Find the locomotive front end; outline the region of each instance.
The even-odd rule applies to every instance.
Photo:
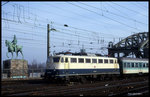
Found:
[[[45,79],[57,79],[59,76],[61,69],[60,71],[61,67],[60,61],[61,57],[59,56],[53,56],[52,58],[52,56],[47,59],[47,64],[45,74],[44,78],[45,76]]]

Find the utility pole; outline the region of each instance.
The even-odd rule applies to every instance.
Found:
[[[50,27],[48,23],[47,25],[47,59],[50,55],[50,41],[49,43],[50,37]]]
[[[50,25],[48,23],[47,26],[47,58],[50,57],[50,52],[51,54],[50,50],[51,46],[50,48],[50,31],[58,31],[56,29],[52,28],[50,30]],[[66,24],[63,25],[66,27],[68,27],[68,25]],[[52,24],[53,22],[50,23]],[[51,25],[51,26],[52,26],[52,25]]]

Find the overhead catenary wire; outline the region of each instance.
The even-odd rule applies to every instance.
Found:
[[[21,38],[18,39],[29,40],[33,40],[37,41],[38,40],[33,39]],[[69,40],[72,41],[78,41],[76,40]],[[57,37],[52,37],[55,38]],[[40,39],[39,41],[41,41]],[[14,30],[13,29],[13,31],[14,31]],[[62,31],[62,33],[63,33],[63,32]],[[68,35],[68,34],[67,33],[67,35]]]
[[[67,34],[68,34],[68,33],[67,32]],[[72,34],[71,33],[71,35],[72,35]]]
[[[129,17],[127,17],[123,15],[117,14],[110,11],[101,9],[94,6],[89,5],[84,3],[78,2],[79,3],[87,6],[90,7],[101,10],[114,15],[117,16],[121,17],[128,20],[137,21],[135,22],[142,24],[147,25],[149,24],[144,23]]]
[[[75,29],[74,32],[76,29],[76,32],[80,32],[79,33],[81,32],[77,30],[80,30],[83,31],[87,33],[87,32],[92,33],[98,34],[96,33],[98,33],[109,36],[111,35],[112,38],[112,34],[107,34],[99,32],[91,31],[83,29],[70,26],[68,27],[71,28]],[[40,28],[45,29],[47,28],[43,26],[45,25],[40,24],[40,26],[36,26],[36,28]],[[1,18],[3,19],[1,20],[9,21],[15,23],[16,23],[18,22],[8,19]],[[35,26],[29,23],[21,23],[22,26],[24,24],[29,26],[31,27],[32,25],[33,27]],[[54,21],[54,25],[58,25],[62,27],[64,27],[64,25],[63,24],[59,24],[55,22]],[[72,31],[74,30],[62,29],[65,30]],[[81,35],[83,33],[82,31]],[[58,26],[57,28],[59,28]],[[115,35],[114,37],[116,37]],[[41,27],[42,26],[44,27]],[[17,29],[18,29],[18,28],[17,27]],[[61,29],[61,28],[60,27],[60,29]],[[20,30],[21,30],[21,29],[20,28]],[[25,31],[25,30],[24,29],[24,31]],[[35,35],[35,34],[34,33],[34,35]],[[41,34],[41,36],[42,36],[42,35]],[[105,37],[106,37],[106,36],[105,35]]]
[[[36,33],[37,34],[33,33],[26,33],[29,32],[34,32],[36,31],[24,30],[16,28],[10,28],[12,29],[8,28],[10,29],[2,28],[4,30],[13,31],[14,32],[18,32],[22,34],[32,35],[41,37],[46,38],[46,37],[47,36],[43,35]],[[65,32],[61,31],[58,32],[68,35],[71,35],[85,38],[89,38],[90,37],[85,37],[85,35],[83,34],[79,35],[76,33],[77,34],[70,33],[72,34]],[[67,31],[74,32],[71,30],[66,29],[66,30]],[[61,29],[64,30],[65,30],[65,29]],[[107,38],[107,37],[106,36],[106,38]]]
[[[138,3],[134,3],[134,5],[138,7],[139,9],[146,10],[148,8],[145,6],[141,6],[141,4],[139,5]]]
[[[0,6],[3,6],[9,2],[10,1],[7,1]]]
[[[114,21],[127,27],[135,29],[139,31],[143,31],[137,28],[133,27],[121,22],[111,18],[104,15],[102,15],[94,11],[88,9],[75,4],[68,2],[68,3],[78,7],[84,9],[88,11],[96,14],[100,16],[102,16],[110,20]]]
[[[54,22],[52,26],[54,27],[52,28],[56,28],[57,31],[55,32],[51,31],[51,35],[52,34],[55,36],[51,36],[51,41],[55,47],[60,49],[62,49],[58,46],[66,48],[64,49],[69,49],[66,47],[73,47],[73,49],[76,48],[81,48],[83,43],[85,45],[85,49],[93,49],[97,47],[97,49],[100,49],[100,47],[106,45],[109,41],[110,40],[114,38],[119,38],[119,34],[113,36],[113,35],[111,32],[107,33],[99,31],[93,31],[86,29],[85,29],[81,27],[80,28],[71,26],[72,25],[67,25],[69,26],[65,28],[63,23],[59,24],[61,23]],[[27,42],[28,44],[28,40],[33,39],[31,43],[34,46],[44,46],[43,48],[47,47],[46,46],[46,42],[45,44],[46,39],[45,35],[46,31],[46,25],[45,26],[43,22],[46,22],[46,24],[50,22],[53,20],[49,19],[50,20],[46,21],[47,19],[46,17],[42,17],[38,15],[34,18],[33,19],[31,15],[28,21],[24,21],[25,18],[26,20],[28,19],[25,15],[23,16],[19,16],[21,23],[17,21],[17,19],[16,17],[16,21],[10,19],[10,17],[8,18],[4,17],[2,18],[3,22],[6,21],[8,21],[9,25],[11,22],[11,25],[16,24],[18,24],[18,26],[16,27],[2,28],[3,29],[9,31],[15,31],[12,33],[20,33],[19,40],[21,40],[22,44],[23,42]],[[22,39],[24,38],[20,36],[23,35],[33,36],[35,38],[31,38]],[[98,44],[98,39],[103,39],[104,36],[104,45],[102,44]],[[26,26],[30,28],[30,30],[21,28],[22,27],[20,26]],[[95,24],[94,21],[92,25],[101,24],[97,22],[99,21],[95,21]],[[42,12],[44,13],[49,12],[50,14],[50,11],[45,10],[47,11]],[[63,46],[61,46],[64,41],[65,45]],[[45,41],[41,41],[41,40],[39,40],[43,38],[44,40]],[[7,14],[7,16],[10,16],[12,14]],[[16,14],[13,16],[17,17],[17,14]],[[31,30],[32,26],[33,27],[34,30]],[[80,41],[80,44],[78,44],[78,41]],[[58,42],[57,39],[60,39]],[[42,18],[41,20],[38,18]],[[87,23],[91,23],[93,22],[89,22]],[[100,35],[98,38],[98,34]],[[76,15],[81,15],[79,14],[78,14]],[[94,35],[93,36],[89,36],[92,35]],[[94,37],[95,34],[96,37]],[[22,13],[23,15],[23,10]],[[75,12],[74,15],[76,14]],[[20,28],[16,28],[19,27],[20,27]],[[39,31],[38,33],[36,32]],[[92,44],[89,43],[91,42]],[[9,4],[11,4],[10,2]],[[40,11],[42,11],[41,9]],[[36,24],[35,22],[36,20]],[[83,18],[83,15],[82,16]],[[36,19],[37,18],[39,19]],[[60,34],[57,34],[58,33]],[[41,44],[43,45],[40,45]]]
[[[147,17],[149,16],[139,13],[139,12],[132,9],[130,9],[117,3],[115,3],[111,1],[111,3],[121,7],[128,10],[132,12],[137,13],[140,15]]]
[[[34,9],[36,9],[35,7]],[[60,16],[59,14],[58,16]],[[42,16],[41,18],[43,18]],[[126,28],[125,30],[127,30]],[[131,32],[133,32],[132,30]],[[15,4],[15,3],[14,2],[14,4]],[[43,11],[42,10],[42,12],[43,12]]]
[[[76,29],[76,30],[82,30],[82,31],[90,32],[90,33],[99,33],[104,35],[112,35],[112,34],[106,34],[106,33],[102,33],[102,32],[89,31],[89,30],[81,29],[82,28],[72,27],[72,26],[69,26],[70,28]],[[38,28],[46,29],[45,25],[39,24],[40,26],[37,25],[37,26],[35,26],[33,25],[33,27],[38,27]],[[10,22],[19,23],[16,21],[8,19],[2,18],[2,20],[5,20],[5,21],[10,21]],[[59,25],[59,26],[61,25],[62,26],[64,27],[64,25],[63,24],[59,24],[55,22],[54,25],[56,24],[56,25]],[[21,24],[26,24],[27,26],[29,26],[29,24],[32,26],[30,23],[21,23]],[[42,27],[41,26],[42,26]]]
[[[79,36],[81,35],[76,35],[68,33],[61,31],[56,31],[67,35],[71,35],[76,36],[81,38],[85,38],[86,39],[90,37]],[[12,29],[6,29],[4,30],[12,31],[24,34],[25,33],[25,34],[30,35],[29,33],[26,33],[23,31],[16,30]],[[32,40],[34,39],[24,38],[26,40]],[[45,37],[45,40],[35,40],[38,41],[45,41],[46,39]],[[101,37],[100,37],[97,39],[101,39]],[[98,40],[93,39],[96,41]],[[63,39],[62,36],[61,39]],[[36,33],[35,35],[37,35]],[[69,38],[68,40],[70,40]],[[58,38],[58,35],[57,36]],[[52,35],[52,37],[53,37],[53,36]],[[56,36],[55,37],[56,39]],[[65,40],[66,40],[66,39],[65,38]],[[76,39],[76,41],[77,41],[77,40]]]
[[[66,33],[64,34],[69,34],[67,33]],[[71,35],[73,35],[72,33]],[[9,28],[9,30],[10,30],[10,29]],[[13,31],[14,31],[14,30],[13,29]],[[15,31],[16,31],[16,30],[15,29]],[[88,37],[87,36],[87,38],[88,38]]]
[[[91,18],[86,16],[86,15],[79,14],[78,12],[70,11],[69,9],[65,10],[67,9],[60,8],[56,6],[47,4],[48,5],[51,7],[53,7],[63,11],[69,11],[67,12],[72,13],[78,16],[81,16],[82,18],[83,19],[79,19],[82,21],[87,18],[88,20],[89,24],[93,25],[98,25],[96,24],[101,25],[103,26],[101,27],[103,27],[107,30],[108,30],[104,24],[103,23],[110,25],[111,24],[103,21],[101,21],[98,19],[99,22],[95,22],[98,21],[94,18],[91,20]],[[86,23],[87,21],[87,20],[85,21]],[[89,21],[90,19],[91,21]],[[93,24],[91,24],[91,23],[92,23]]]

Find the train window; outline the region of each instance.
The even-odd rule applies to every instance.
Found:
[[[134,63],[131,63],[131,66],[134,67]]]
[[[79,63],[84,63],[84,58],[80,58],[78,59]]]
[[[143,67],[145,67],[145,63],[143,63]]]
[[[142,67],[142,63],[139,63],[139,67],[141,68]]]
[[[77,59],[75,58],[71,58],[71,63],[77,63]]]
[[[117,63],[117,60],[115,60],[115,63]]]
[[[127,63],[127,67],[130,67],[130,63]]]
[[[99,64],[100,63],[103,63],[103,59],[98,59]]]
[[[138,67],[138,63],[135,63],[135,67]]]
[[[97,63],[97,59],[92,59],[92,63]]]
[[[86,59],[86,63],[91,63],[91,59]]]
[[[64,58],[62,56],[61,60],[62,64],[64,62]]]
[[[68,62],[68,58],[65,58],[65,62]]]
[[[126,67],[126,63],[123,63],[123,66]]]
[[[53,60],[53,62],[59,62],[60,58],[61,57],[54,57]]]
[[[108,63],[108,59],[104,59],[104,63]]]
[[[113,60],[110,60],[110,63],[113,63]]]
[[[148,63],[146,63],[146,67],[149,67]]]

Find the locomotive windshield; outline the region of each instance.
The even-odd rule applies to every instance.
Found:
[[[59,62],[60,58],[61,57],[54,57],[53,60],[53,62]]]

